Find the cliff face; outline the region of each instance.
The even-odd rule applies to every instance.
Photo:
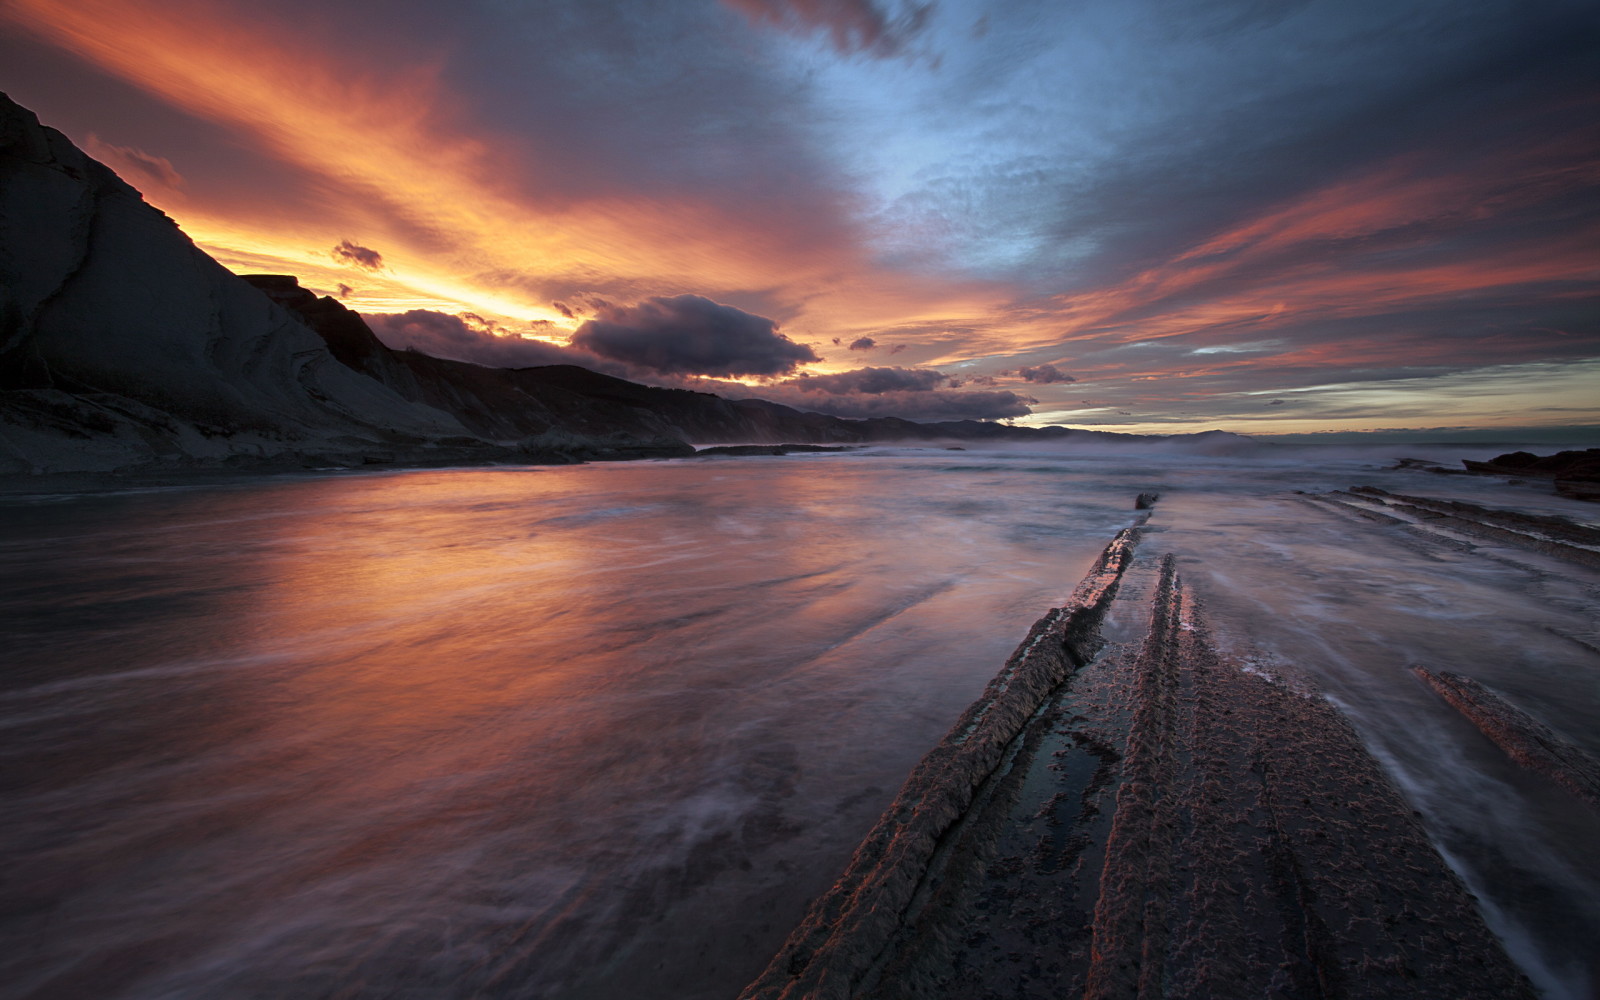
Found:
[[[526,443],[526,437],[565,433],[586,437],[624,434],[663,447],[673,439],[701,444],[755,443],[854,444],[907,441],[1029,441],[1118,442],[1179,440],[1198,450],[1228,450],[1249,444],[1246,438],[1220,431],[1170,436],[1130,435],[1060,427],[1030,428],[973,420],[920,423],[897,418],[843,419],[757,399],[728,400],[705,392],[645,386],[569,364],[501,370],[387,348],[360,317],[330,297],[319,298],[288,275],[245,275],[244,279],[293,312],[323,337],[333,355],[349,367],[379,381],[406,399],[421,402],[454,415],[473,433],[489,440]]]
[[[173,223],[103,165],[89,158],[29,112],[0,95],[0,467],[10,472],[108,469],[131,465],[205,463],[241,457],[267,459],[288,454],[336,456],[371,449],[412,449],[467,432],[452,415],[411,402],[338,362],[314,332],[201,252]]]
[[[572,366],[495,369],[387,348],[354,312],[282,275],[235,276],[202,252],[167,218],[109,170],[0,93],[0,474],[190,467],[571,460],[682,455],[695,443],[853,443],[910,440],[1141,440],[1137,437],[1058,428],[1015,428],[975,421],[923,424],[890,418],[844,420],[755,399],[727,400],[707,393],[644,386]]]
[[[499,370],[390,348],[377,339],[361,317],[330,297],[317,297],[288,275],[244,275],[245,280],[294,313],[321,335],[334,357],[352,369],[381,382],[404,398],[429,405],[456,416],[472,433],[489,440],[514,441],[556,430],[582,435],[626,434],[644,439],[678,439],[705,444],[735,442],[858,442],[869,440],[875,421],[847,421],[758,400],[729,400],[704,392],[646,386],[571,365]]]

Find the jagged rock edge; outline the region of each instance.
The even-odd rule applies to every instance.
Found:
[[[942,740],[919,763],[880,820],[863,841],[840,879],[810,909],[762,974],[741,995],[741,1000],[778,1000],[782,998],[843,998],[851,996],[892,940],[946,834],[957,824],[1026,724],[1062,683],[1098,652],[1100,622],[1115,593],[1142,534],[1146,514],[1111,540],[1063,607],[1052,609],[1038,620],[989,685]]]

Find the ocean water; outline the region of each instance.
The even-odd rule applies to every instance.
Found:
[[[0,497],[0,626],[8,651],[0,682],[0,864],[0,998],[734,997],[838,871],[915,763],[982,689],[1035,618],[1062,601],[1145,490],[1163,493],[1146,546],[1176,552],[1231,652],[1263,672],[1305,675],[1343,707],[1402,786],[1523,966],[1550,997],[1586,996],[1589,943],[1600,937],[1600,823],[1555,786],[1516,767],[1407,672],[1412,664],[1469,673],[1600,754],[1600,655],[1581,640],[1593,626],[1597,576],[1517,555],[1411,549],[1313,507],[1293,494],[1367,484],[1594,520],[1595,508],[1488,480],[1381,471],[1387,456],[1347,450],[1276,450],[1242,459],[1150,448],[1130,453],[876,448],[854,453],[598,465],[314,475],[85,494]]]

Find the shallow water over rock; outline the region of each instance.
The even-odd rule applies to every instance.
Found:
[[[1593,597],[1593,585],[1537,569],[1452,567],[1435,556],[1351,557],[1354,530],[1291,494],[1367,483],[1571,512],[1580,506],[1486,481],[1376,472],[1368,459],[1248,461],[1184,457],[876,449],[866,453],[305,477],[0,501],[0,622],[12,651],[0,693],[7,871],[0,997],[731,997],[763,967],[813,895],[826,888],[916,761],[979,692],[1037,615],[1063,598],[1145,492],[1161,493],[1151,544],[1176,550],[1225,632],[1259,650],[1263,669],[1296,660],[1347,710],[1462,862],[1492,870],[1498,850],[1530,860],[1544,903],[1500,899],[1490,877],[1467,874],[1547,985],[1579,982],[1567,934],[1540,921],[1598,925],[1576,847],[1592,822],[1508,770],[1407,672],[1415,660],[1483,649],[1481,634],[1499,633],[1501,673],[1480,675],[1594,750],[1598,658],[1580,643],[1550,633]],[[1439,626],[1391,655],[1392,638],[1425,617]],[[1376,638],[1351,655],[1353,619]],[[1549,815],[1520,824],[1530,801]],[[1497,811],[1463,832],[1475,809]]]

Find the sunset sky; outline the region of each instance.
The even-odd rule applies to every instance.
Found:
[[[1554,428],[1600,425],[1600,9],[1590,0],[1075,0],[682,0],[654,3],[595,0],[0,0],[0,88],[118,172],[232,270],[286,273],[364,313],[390,344],[496,365],[574,362],[654,384],[689,385],[849,416],[980,417],[1153,433],[1222,429],[1261,434],[1396,428]]]

